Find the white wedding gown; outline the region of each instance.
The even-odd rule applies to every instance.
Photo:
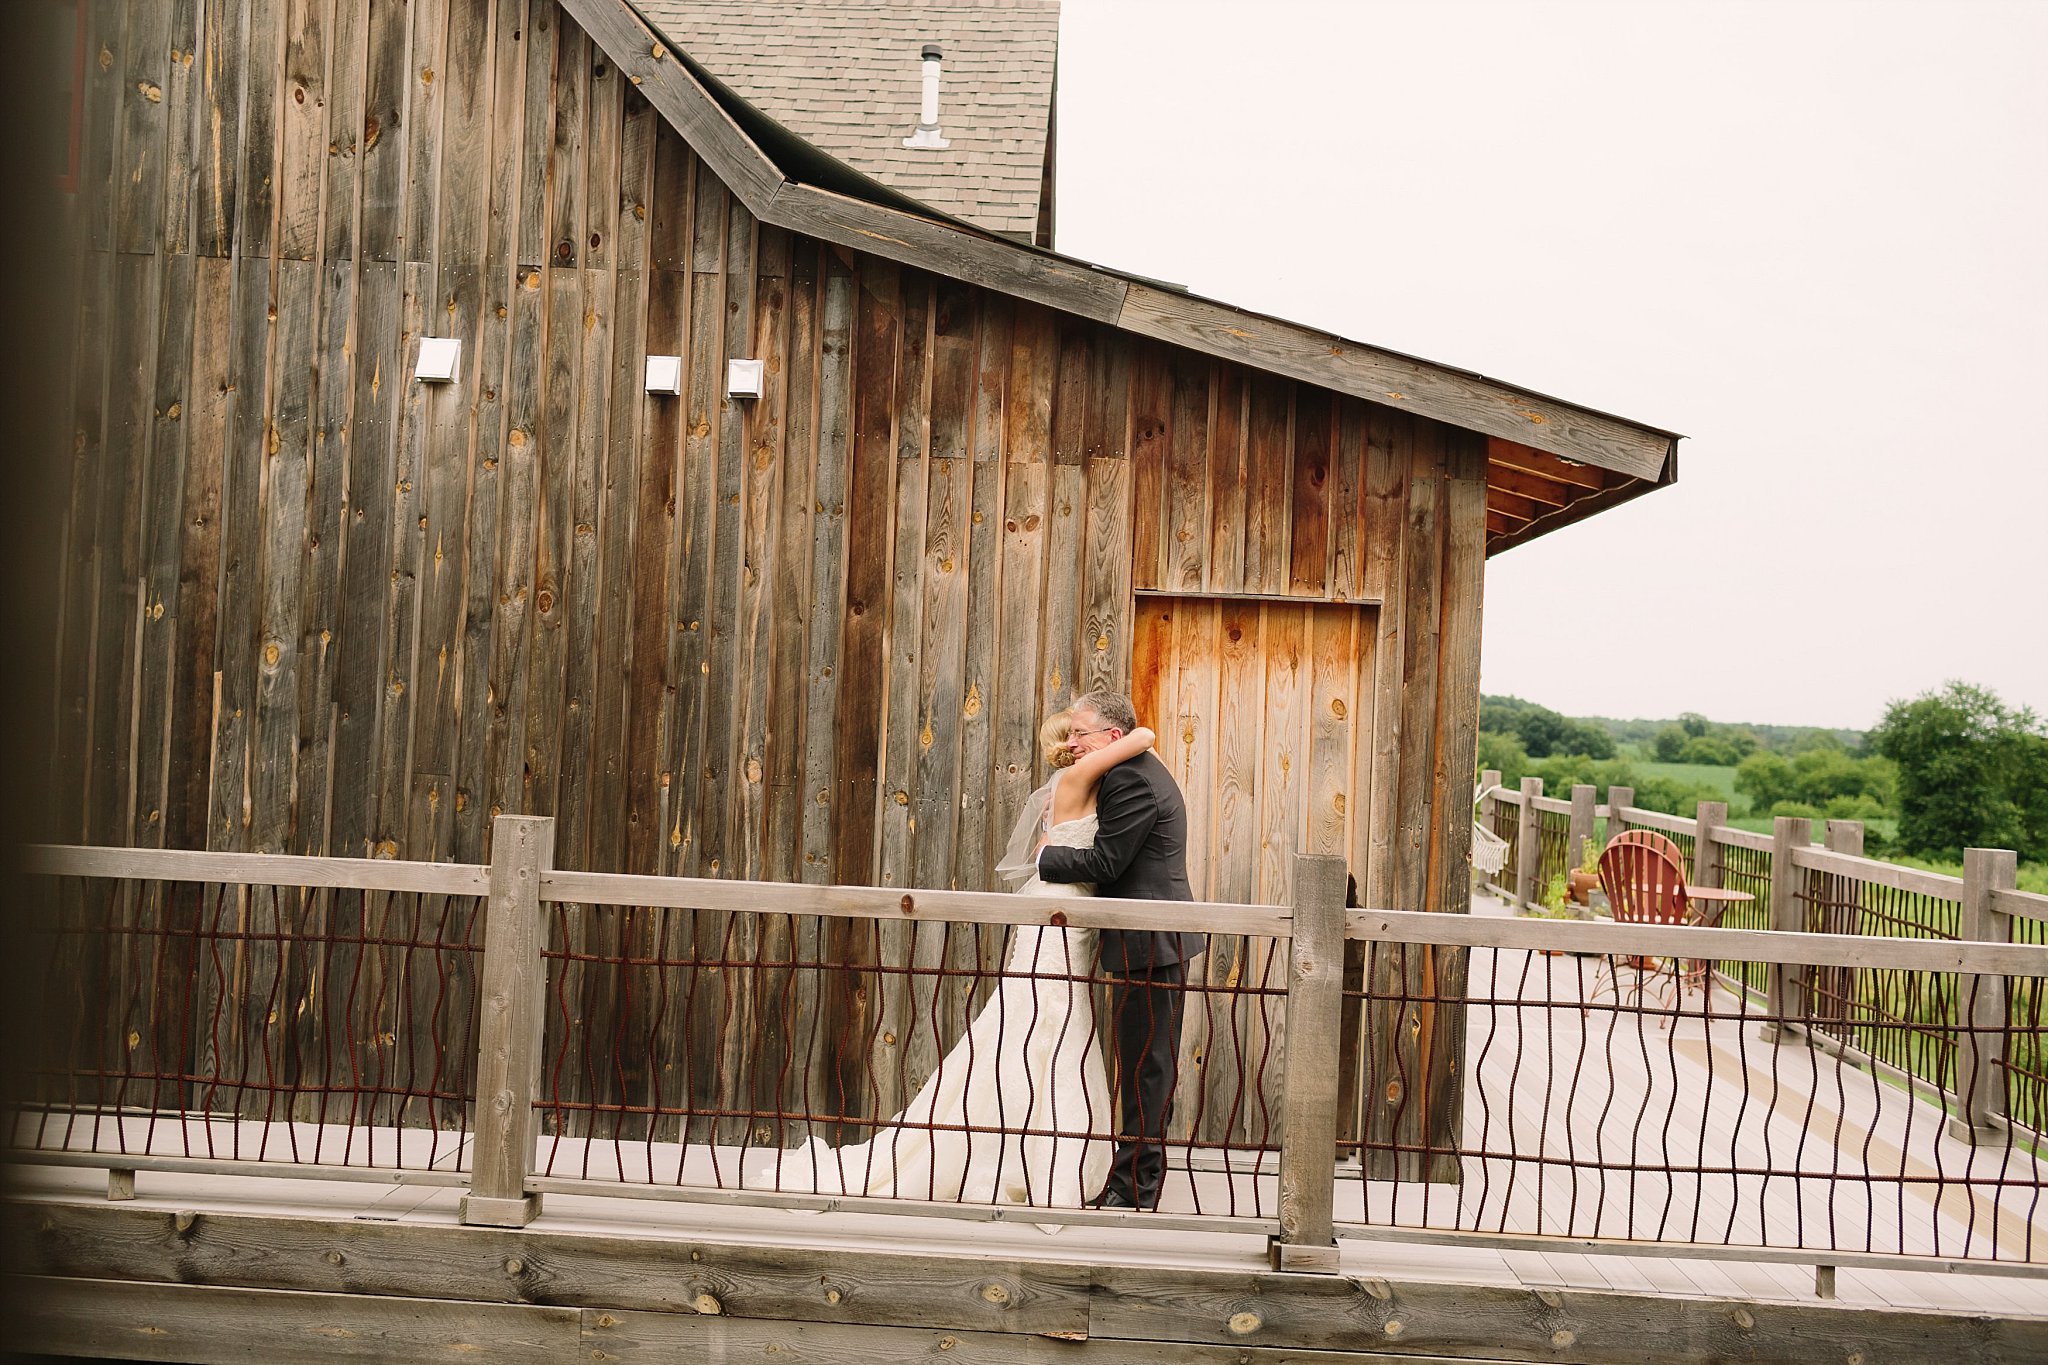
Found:
[[[905,1109],[867,1141],[834,1149],[815,1137],[797,1149],[749,1154],[742,1178],[748,1188],[1054,1207],[1080,1207],[1103,1188],[1114,1148],[1106,1137],[1113,1120],[1091,987],[1077,978],[1094,970],[1096,929],[1018,925],[997,990]],[[1092,846],[1098,820],[1092,815],[1050,826],[1048,843],[1074,847]],[[1033,874],[1016,895],[1092,895],[1088,885],[1046,885]]]

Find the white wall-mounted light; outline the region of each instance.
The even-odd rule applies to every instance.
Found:
[[[415,378],[420,381],[434,383],[453,383],[458,379],[461,347],[461,340],[450,338],[422,338],[415,369]]]
[[[728,362],[726,392],[728,397],[741,398],[757,398],[762,394],[765,375],[765,362],[758,359],[733,359]]]
[[[676,396],[682,394],[682,381],[681,358],[677,356],[650,355],[646,357],[645,376],[645,391],[650,394]]]

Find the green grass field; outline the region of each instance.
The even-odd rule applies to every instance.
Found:
[[[1747,798],[1739,796],[1735,789],[1735,771],[1733,767],[1696,764],[1661,762],[1630,757],[1627,764],[1640,776],[1653,776],[1675,781],[1700,784],[1711,787],[1730,805],[1732,815],[1739,803],[1746,810]]]

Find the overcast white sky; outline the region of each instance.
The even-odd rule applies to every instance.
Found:
[[[1665,716],[1696,709],[1720,720],[1869,726],[1887,703],[1961,676],[2048,712],[2048,434],[2048,79],[2048,3],[1589,2],[1065,0],[1060,61],[1058,247],[1082,257],[1186,284],[1201,293],[1682,432],[1679,484],[1505,554],[1488,565],[1482,684],[1578,714]]]

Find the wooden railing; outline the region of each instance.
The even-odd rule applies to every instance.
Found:
[[[1179,1212],[1142,1212],[756,1188],[717,1154],[759,1141],[880,1121],[764,1090],[759,1078],[798,1028],[717,982],[822,973],[864,990],[895,980],[929,1008],[951,989],[956,1010],[973,1006],[983,968],[949,969],[944,935],[977,928],[1156,929],[1159,902],[624,876],[553,869],[550,820],[500,816],[490,867],[83,848],[31,849],[27,865],[54,890],[52,1001],[96,969],[110,981],[76,1032],[89,1043],[45,1060],[42,1093],[16,1114],[10,1143],[18,1160],[108,1169],[110,1197],[130,1196],[138,1170],[380,1180],[461,1187],[463,1222],[519,1227],[551,1192],[1063,1223],[1184,1227],[1264,1234],[1276,1267],[1334,1271],[1337,1238],[1402,1236],[1595,1250],[1950,1267],[2037,1262],[2031,1212],[2047,1183],[2014,1135],[2040,1096],[2044,899],[2015,892],[1997,859],[1975,859],[1968,926],[2009,931],[1987,943],[1782,928],[1831,904],[1822,888],[1875,882],[1886,865],[1799,844],[1770,928],[1712,930],[1727,984],[1664,1001],[1644,981],[1701,952],[1700,929],[1344,909],[1341,860],[1300,856],[1294,905],[1176,904],[1174,924],[1211,937],[1278,943],[1281,977],[1258,995],[1257,1046],[1229,1062],[1237,1095],[1272,1107],[1269,1125],[1209,1140],[1181,1114],[1170,1172],[1189,1193]],[[1618,1086],[1615,1057],[1640,1058],[1648,1084],[1748,1026],[1847,1054],[1857,1029],[1911,1026],[1855,1017],[1832,973],[1891,973],[1916,1001],[1946,990],[1964,1012],[1954,1056],[1908,1048],[1896,1076],[1970,1142],[2005,1141],[1997,1163],[1936,1173],[1927,1226],[1900,1224],[1880,1244],[1851,1236],[1663,1218],[1615,1233],[1611,1212],[1652,1184],[1685,1181],[1736,1208],[1756,1177],[1883,1195],[1926,1184],[1920,1153],[1901,1150],[1896,1169],[1778,1152],[1673,1153],[1667,1107],[1650,1123],[1645,1094],[1574,1117],[1595,1086]],[[1430,1087],[1391,1041],[1446,1026],[1465,1033],[1465,1120],[1444,1133],[1399,1119]],[[1803,1101],[1778,1070],[1762,1090],[1744,1074],[1700,1096],[1699,1124],[1737,1127],[1809,1121],[1821,1076]],[[1299,1042],[1338,1038],[1347,1004],[1372,1024],[1357,1083],[1402,1141],[1344,1132],[1331,1050]],[[855,933],[906,927],[904,957],[849,965],[805,957],[791,945],[831,925]],[[658,1076],[695,1056],[744,1091],[661,1091]],[[1942,1191],[1996,1210],[1993,1231],[1942,1232]],[[589,972],[637,983],[652,1005],[592,1006]],[[1559,1178],[1569,1175],[1570,1210],[1505,1194]],[[660,987],[686,967],[694,990],[728,992],[695,1005]],[[1602,813],[1580,797],[1564,813],[1579,840]],[[670,1007],[716,1021],[702,1038],[658,1015]],[[542,1149],[581,1142],[577,1168],[558,1171]],[[1210,1066],[1235,1028],[1211,1023],[1201,1050]],[[1346,982],[1344,940],[1364,945],[1363,969]],[[663,935],[680,922],[698,945],[686,958]],[[1098,962],[1068,979],[1108,989]],[[695,1149],[709,1154],[710,1179],[688,1174]],[[1085,1136],[1116,1136],[1106,1114]],[[1604,1192],[1579,1206],[1582,1180]]]
[[[1962,877],[1862,857],[1862,822],[1830,819],[1817,846],[1811,819],[1779,816],[1770,835],[1728,826],[1725,803],[1701,801],[1693,819],[1635,807],[1632,787],[1611,787],[1608,802],[1593,806],[1594,787],[1577,785],[1570,802],[1544,797],[1542,779],[1524,779],[1518,792],[1500,789],[1498,773],[1487,773],[1481,820],[1497,805],[1516,807],[1523,822],[1532,808],[1546,822],[1580,811],[1570,831],[1575,845],[1590,805],[1608,837],[1633,827],[1665,832],[1681,847],[1693,884],[1749,892],[1751,901],[1731,903],[1720,919],[1720,927],[1880,938],[2048,943],[2048,896],[2017,890],[2017,856],[2012,850],[1968,850]],[[1934,981],[1925,996],[1908,1000],[1879,967],[1842,963],[1829,970],[1771,970],[1759,961],[1727,957],[1715,963],[1723,979],[1758,995],[1777,1015],[1812,1014],[1811,1028],[1791,1023],[1787,1036],[1805,1037],[1895,1076],[1910,1070],[1958,1107],[1958,1132],[1998,1132],[2009,1120],[2037,1133],[2048,1130],[2048,1056],[2010,1056],[1989,1041],[2015,1036],[1995,1025],[2037,1030],[2045,1002],[2029,990],[1984,990],[1965,1004],[1954,981]],[[1489,887],[1514,906],[1533,907],[1546,884],[1539,875],[1524,874]]]

